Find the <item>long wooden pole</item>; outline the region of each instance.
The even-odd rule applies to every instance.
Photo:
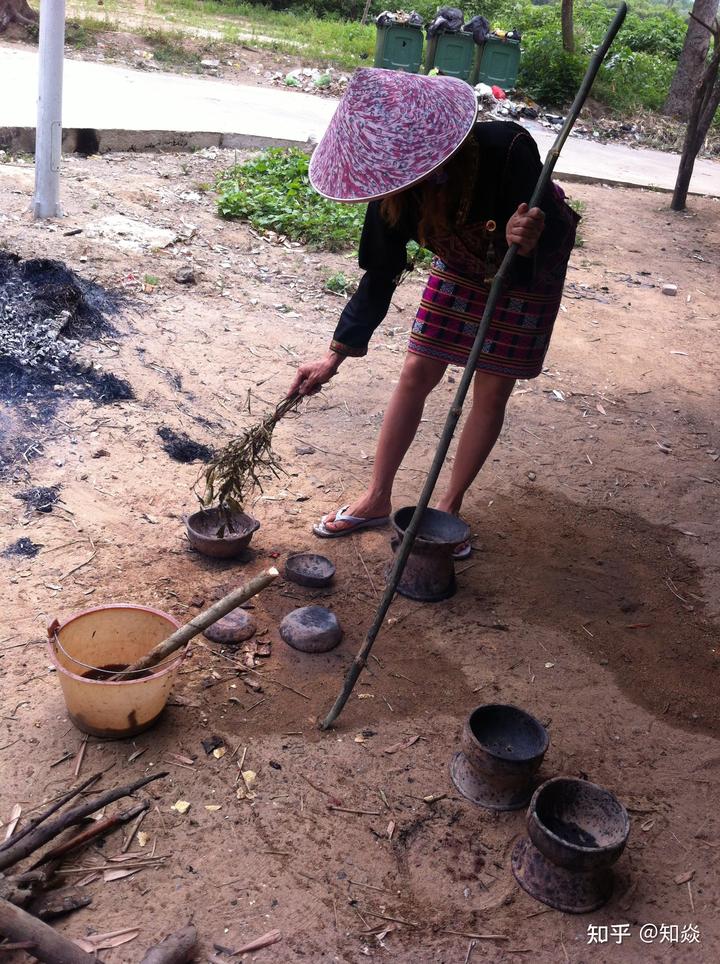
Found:
[[[366,662],[393,599],[415,541],[422,518],[428,506],[449,449],[465,399],[471,384],[483,343],[510,268],[517,254],[517,245],[513,244],[508,250],[493,280],[483,315],[461,379],[447,417],[435,455],[413,515],[405,531],[404,537],[396,553],[393,566],[388,576],[386,588],[364,642],[349,669],[342,690],[328,714],[319,725],[323,731],[331,727],[345,705]],[[596,50],[570,110],[553,146],[548,153],[529,204],[530,208],[538,206],[542,200],[561,150],[580,112],[606,54],[626,16],[627,4],[621,3],[603,41]]]
[[[273,582],[279,575],[278,569],[272,567],[251,580],[245,585],[235,590],[206,610],[196,616],[140,659],[122,671],[108,678],[108,682],[132,678],[132,674],[155,665],[180,648],[211,625],[257,594]]]

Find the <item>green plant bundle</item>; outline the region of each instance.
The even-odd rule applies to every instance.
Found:
[[[218,210],[222,217],[246,219],[258,231],[271,231],[319,250],[339,251],[356,246],[364,219],[365,205],[342,204],[327,200],[313,190],[308,179],[309,156],[297,148],[286,149],[274,148],[263,152],[260,156],[220,173],[216,186],[219,193]]]
[[[255,490],[263,491],[262,482],[270,475],[279,478],[281,471],[280,461],[272,449],[273,432],[280,419],[298,406],[303,398],[298,393],[283,399],[272,412],[231,441],[216,454],[200,475],[195,485],[195,491],[204,507],[216,505],[231,511],[242,512],[249,498]]]

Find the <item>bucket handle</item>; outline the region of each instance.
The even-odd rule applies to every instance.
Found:
[[[56,617],[48,627],[48,636],[51,642],[55,644],[62,654],[69,660],[79,666],[97,673],[105,674],[109,677],[117,675],[117,669],[113,670],[107,670],[87,664],[68,653],[64,648],[60,642],[58,634],[60,628],[60,624]],[[187,653],[187,649],[176,662],[179,666],[185,660]],[[149,672],[146,670],[137,670],[132,672],[139,674]],[[166,668],[166,665],[173,665],[169,661],[168,664],[158,664],[160,668]]]

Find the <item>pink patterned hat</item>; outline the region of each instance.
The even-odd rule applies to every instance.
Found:
[[[347,202],[369,201],[401,191],[422,180],[448,160],[462,144],[473,127],[477,112],[477,102],[473,87],[457,78],[442,76],[433,77],[375,68],[362,68],[355,72],[326,132],[312,155],[308,176],[316,191],[329,199]]]

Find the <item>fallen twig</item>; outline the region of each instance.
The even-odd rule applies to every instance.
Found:
[[[363,815],[373,815],[380,816],[380,811],[373,811],[351,808],[329,804],[328,809],[332,811],[349,813]]]
[[[276,929],[265,934],[259,938],[243,946],[234,952],[233,956],[238,956],[245,953],[249,953],[272,945],[282,940],[282,935],[280,931]]]
[[[87,734],[86,734],[83,739],[81,746],[78,752],[74,769],[74,777],[77,778],[79,774],[85,755],[89,738]]]
[[[333,794],[311,781],[308,777],[301,773],[301,778],[312,788],[318,792],[330,798],[335,806],[342,806],[342,801]]]
[[[363,908],[363,913],[370,917],[376,918],[398,923],[415,928],[420,927],[420,924],[416,922],[412,922],[405,919],[389,915],[379,914]]]
[[[462,932],[443,928],[433,928],[441,933],[457,936],[465,937],[474,940],[502,940],[500,941],[510,940],[509,936],[496,934],[482,934]]]
[[[45,854],[29,870],[33,870],[82,846],[91,840],[104,835],[132,820],[139,814],[143,815],[150,805],[148,801],[143,801],[130,809],[101,820],[64,843],[52,849]]]

